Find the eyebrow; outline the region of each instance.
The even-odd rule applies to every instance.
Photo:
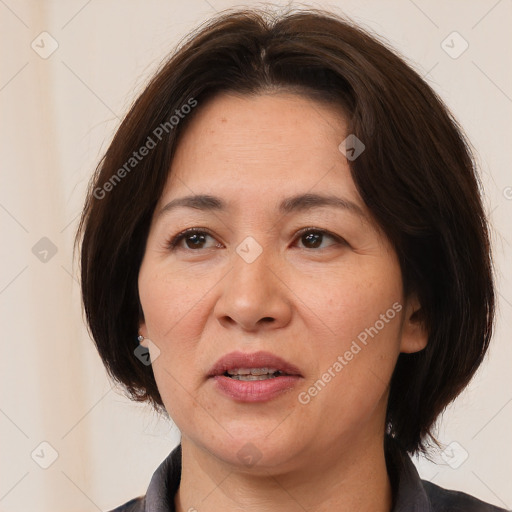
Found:
[[[279,206],[279,213],[284,214],[305,211],[315,208],[326,207],[333,207],[346,210],[365,219],[368,218],[359,205],[347,199],[332,195],[323,195],[310,193],[306,193],[287,198],[282,201]],[[173,199],[160,210],[159,216],[179,208],[187,208],[196,209],[204,211],[227,211],[227,204],[221,198],[206,194],[191,195]]]

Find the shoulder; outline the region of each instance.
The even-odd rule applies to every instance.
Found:
[[[118,507],[109,512],[144,512],[145,506],[145,497],[139,497],[133,499]]]
[[[391,481],[396,498],[393,512],[512,512],[512,511],[493,505],[461,491],[446,489],[421,478],[416,467],[408,453],[392,438],[388,438],[386,444],[386,460]]]
[[[448,490],[423,479],[422,483],[431,505],[434,512],[510,512],[503,508],[492,505],[466,493],[460,491]]]
[[[159,466],[154,473],[151,479],[149,486],[145,495],[137,497],[110,511],[111,512],[145,512],[146,510],[156,510],[164,512],[175,512],[174,505],[172,499],[178,489],[181,477],[181,444],[178,444]]]

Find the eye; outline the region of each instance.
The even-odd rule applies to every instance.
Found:
[[[207,238],[213,238],[205,228],[190,228],[179,233],[168,242],[169,249],[173,250],[179,248],[183,248],[193,250],[209,248],[205,246]],[[221,244],[217,243],[210,246],[211,247],[221,247]],[[186,246],[184,248],[181,243],[183,240]]]
[[[306,249],[327,248],[325,247],[320,247],[324,239],[324,238],[328,238],[335,241],[335,243],[343,245],[347,245],[346,241],[340,237],[326,231],[316,228],[309,227],[301,229],[298,233],[297,238],[302,241]]]
[[[207,247],[207,238],[215,239],[206,228],[190,228],[179,233],[170,240],[167,245],[170,250],[183,249],[196,250],[212,248],[214,247],[221,248],[222,244],[218,243],[214,243]],[[301,240],[306,249],[321,249],[326,248],[321,246],[325,238],[333,240],[335,244],[348,245],[344,239],[329,232],[321,229],[311,227],[307,227],[300,230],[297,234],[295,240]]]

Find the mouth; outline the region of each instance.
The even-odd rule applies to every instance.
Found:
[[[294,365],[275,355],[267,352],[258,352],[250,354],[239,352],[232,352],[218,360],[209,372],[208,378],[213,380],[218,391],[228,398],[237,402],[255,403],[267,402],[276,398],[295,387],[302,377],[300,370]]]
[[[294,365],[280,357],[268,352],[259,351],[254,353],[232,352],[220,358],[209,371],[208,376],[209,378],[222,375],[235,380],[250,381],[273,379],[284,376],[291,376],[302,377],[300,370]]]
[[[275,369],[265,368],[243,368],[239,369],[231,370],[226,371],[223,375],[227,377],[231,378],[235,380],[248,381],[257,381],[271,379],[282,376],[290,375],[279,370]]]

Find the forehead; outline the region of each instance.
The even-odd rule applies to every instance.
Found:
[[[184,194],[209,192],[213,189],[219,194],[267,198],[300,193],[338,190],[355,199],[358,195],[345,157],[337,148],[346,137],[346,126],[341,107],[324,104],[296,94],[280,92],[276,93],[241,96],[227,93],[217,96],[203,105],[199,104],[195,115],[180,138],[162,200]]]

